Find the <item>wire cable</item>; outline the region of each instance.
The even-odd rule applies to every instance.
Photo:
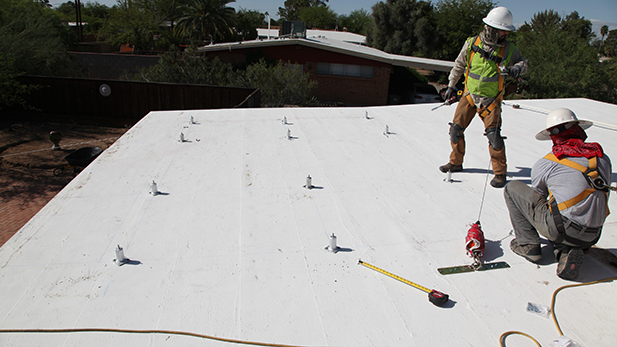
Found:
[[[555,311],[556,295],[562,290],[568,288],[589,285],[616,280],[617,280],[617,277],[613,277],[600,280],[589,282],[567,285],[560,287],[553,292],[551,303],[551,314],[560,336],[564,336],[562,329],[561,329],[556,317]],[[513,334],[517,334],[525,336],[531,339],[535,342],[538,347],[542,347],[537,340],[531,336],[525,333],[518,331],[509,331],[504,333],[500,337],[500,346],[505,347],[505,341],[506,337]]]
[[[617,280],[617,277],[614,277],[590,282],[567,285],[561,287],[554,291],[551,302],[551,314],[553,318],[555,324],[560,335],[563,335],[563,333],[558,322],[556,317],[555,310],[556,296],[558,292],[564,289],[574,287],[583,286],[616,280]]]
[[[92,332],[105,332],[120,333],[143,334],[154,334],[177,335],[194,337],[219,341],[223,342],[247,345],[278,347],[302,347],[302,346],[257,342],[240,340],[218,337],[202,334],[189,332],[169,330],[141,330],[127,329],[105,328],[69,328],[65,329],[0,329],[0,333],[69,333]]]
[[[521,335],[527,337],[535,342],[538,347],[541,347],[540,343],[534,338],[530,335],[522,332],[516,331],[510,331],[503,333],[500,337],[500,346],[505,346],[505,341],[506,337],[510,335],[515,334]]]

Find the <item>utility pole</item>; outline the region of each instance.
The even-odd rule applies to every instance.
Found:
[[[81,42],[82,40],[82,33],[83,35],[82,28],[82,23],[81,8],[81,4],[80,0],[75,0],[76,12],[76,22],[78,41]]]

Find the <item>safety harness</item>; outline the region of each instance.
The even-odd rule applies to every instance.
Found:
[[[597,157],[588,158],[588,168],[582,165],[567,159],[558,159],[553,153],[549,153],[544,158],[569,167],[581,172],[589,183],[590,188],[585,189],[576,196],[568,200],[558,204],[549,189],[549,207],[552,213],[555,225],[561,237],[568,242],[581,247],[590,247],[599,240],[602,227],[594,228],[583,227],[569,220],[566,221],[567,225],[584,232],[589,233],[598,233],[597,237],[593,240],[587,242],[568,236],[565,231],[564,222],[560,212],[577,204],[585,199],[590,195],[597,190],[604,192],[607,196],[607,217],[610,212],[608,209],[608,193],[609,187],[599,173],[597,166]]]
[[[472,60],[475,54],[479,54],[486,60],[492,61],[497,65],[497,70],[498,94],[493,102],[479,114],[482,118],[488,115],[500,104],[503,99],[504,80],[502,76],[499,72],[500,71],[499,67],[503,60],[504,53],[506,52],[506,47],[509,43],[500,48],[499,52],[497,55],[489,53],[480,47],[481,40],[479,35],[472,40],[474,41],[469,52],[467,62],[467,67],[465,77],[465,90],[464,94],[471,106],[475,106],[468,88],[468,82]],[[483,77],[478,75],[472,77],[481,81]]]

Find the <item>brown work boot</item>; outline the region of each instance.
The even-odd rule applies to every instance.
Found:
[[[498,174],[500,175],[495,175],[493,179],[492,179],[490,183],[491,185],[492,186],[496,188],[501,188],[505,186],[507,180],[506,179],[506,175],[504,174]]]
[[[560,254],[559,261],[557,268],[557,275],[561,278],[567,280],[575,280],[578,276],[580,267],[583,261],[584,255],[583,251],[579,248],[571,248],[567,253],[563,252]]]
[[[511,250],[516,254],[523,257],[531,262],[536,263],[542,260],[542,255],[541,248],[539,244],[535,244],[519,245],[516,238],[511,240],[510,246]]]
[[[439,167],[439,170],[444,173],[447,173],[448,171],[453,172],[459,172],[463,171],[462,163],[461,165],[457,165],[449,163]]]

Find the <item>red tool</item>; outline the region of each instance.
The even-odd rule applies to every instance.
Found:
[[[450,300],[448,295],[439,291],[429,289],[388,272],[375,266],[359,260],[358,263],[390,277],[398,280],[404,283],[426,292],[428,293],[429,301],[437,306],[442,306]]]
[[[465,240],[466,244],[466,251],[469,256],[475,259],[478,259],[483,256],[485,248],[485,240],[483,232],[481,229],[480,221],[475,222],[469,230]]]

